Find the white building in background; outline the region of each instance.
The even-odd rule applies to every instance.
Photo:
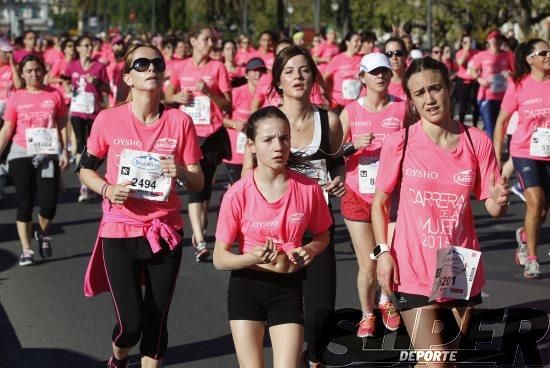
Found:
[[[5,34],[10,31],[15,35],[20,35],[24,30],[31,29],[38,31],[49,31],[54,23],[51,17],[52,12],[56,14],[63,13],[70,5],[70,0],[0,0],[0,32]]]

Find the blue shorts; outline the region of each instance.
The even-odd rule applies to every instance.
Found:
[[[542,187],[547,198],[550,198],[550,161],[536,160],[528,158],[517,157],[513,157],[513,162],[516,173],[521,186],[524,190],[533,187]]]

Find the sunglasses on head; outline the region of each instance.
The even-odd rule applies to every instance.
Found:
[[[156,71],[160,72],[164,72],[166,69],[166,65],[163,59],[161,58],[147,59],[149,58],[139,58],[135,60],[134,60],[131,66],[130,65],[130,70],[135,70],[138,72],[144,72],[148,70],[150,65],[153,64],[154,67]]]
[[[385,55],[389,58],[393,57],[391,56],[401,57],[405,55],[405,52],[402,50],[396,50],[394,51],[389,51],[385,52]]]
[[[550,49],[546,49],[548,50],[539,50],[535,51],[529,55],[529,57],[538,56],[547,57],[550,52]]]

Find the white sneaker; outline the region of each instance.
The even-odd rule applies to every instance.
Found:
[[[525,266],[527,259],[528,254],[527,247],[527,243],[522,241],[522,232],[523,234],[525,228],[521,227],[516,230],[516,239],[518,246],[515,252],[515,260],[516,264],[523,266]]]
[[[517,183],[510,188],[511,192],[520,198],[523,202],[526,202],[526,198],[525,197],[524,192],[519,183]]]
[[[530,279],[539,278],[541,277],[540,267],[537,261],[535,260],[527,260],[525,266],[524,275],[525,277]]]
[[[78,198],[78,201],[79,203],[84,202],[89,200],[89,190],[87,186],[83,185],[82,185],[80,189],[80,194]]]

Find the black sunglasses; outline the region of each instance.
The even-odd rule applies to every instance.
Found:
[[[393,57],[391,56],[401,57],[405,55],[405,52],[402,50],[394,50],[396,51],[391,51],[385,52],[385,55],[389,58]]]
[[[138,72],[144,72],[148,70],[150,65],[153,64],[154,67],[156,71],[160,72],[164,72],[166,70],[166,66],[165,61],[161,58],[147,59],[149,58],[139,58],[135,60],[134,60],[131,66],[130,65],[130,70],[135,70]]]

